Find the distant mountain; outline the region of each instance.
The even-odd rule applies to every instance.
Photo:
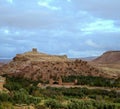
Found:
[[[97,58],[97,56],[93,56],[89,57],[79,58],[85,61],[91,61]]]
[[[0,61],[0,63],[4,63],[4,64],[8,63],[13,59],[5,58],[1,58]]]
[[[120,51],[108,51],[102,54],[102,55],[97,58],[92,61],[94,62],[104,64],[119,64],[120,62]]]
[[[90,56],[92,57],[87,57],[75,58],[70,58],[70,60],[77,60],[75,59],[86,61],[91,61],[97,58],[97,56]]]

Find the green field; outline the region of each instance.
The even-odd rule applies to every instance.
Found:
[[[52,87],[42,88],[37,87],[37,83],[38,85],[39,81],[33,81],[20,78],[10,77],[5,77],[7,78],[6,83],[4,86],[7,90],[6,92],[4,91],[0,93],[0,109],[17,109],[16,106],[17,105],[23,105],[23,104],[28,106],[31,105],[35,108],[33,109],[120,109],[120,92],[119,92],[115,90],[110,90],[110,91],[102,89],[90,89],[85,87],[81,88],[80,87],[68,88],[63,87],[59,88]],[[115,80],[107,79],[99,77],[93,77],[87,76],[89,77],[82,76],[78,76],[77,78],[79,84],[82,84],[81,81],[84,81],[84,84],[91,86],[96,86],[103,87],[101,86],[109,87],[113,87],[113,83],[114,84],[116,84],[114,87],[119,88],[118,83],[120,84],[120,80]],[[71,82],[72,81],[76,78],[75,76],[70,76],[62,79],[66,82],[67,81]],[[93,82],[92,83],[92,84],[89,83]],[[30,109],[30,107],[27,108]]]

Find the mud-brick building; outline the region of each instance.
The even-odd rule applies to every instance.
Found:
[[[0,77],[0,90],[4,89],[3,88],[4,83],[5,85],[6,78],[1,76]]]

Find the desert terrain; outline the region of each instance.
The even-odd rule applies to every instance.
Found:
[[[93,61],[88,61],[90,64],[98,68],[99,69],[100,69],[111,75],[118,75],[119,78],[120,76],[120,51],[109,51],[104,53],[102,53],[104,54],[100,56],[95,59],[91,60]]]
[[[34,79],[32,80],[37,80],[41,79],[48,80],[52,77],[66,76],[73,75],[81,75],[88,76],[86,75],[93,76],[100,76],[109,78],[113,78],[114,75],[110,76],[106,74],[106,73],[91,65],[86,62],[88,61],[83,61],[78,59],[76,60],[71,60],[65,55],[61,56],[57,55],[50,55],[43,53],[38,52],[36,49],[31,50],[33,51],[22,53],[24,54],[18,54],[14,57],[12,61],[7,64],[3,65],[1,69],[0,70],[1,74],[7,74],[16,76],[20,76],[25,78]]]
[[[120,67],[119,52],[110,52],[110,51],[95,59],[87,61],[80,59],[70,59],[65,55],[51,55],[37,51],[34,47],[32,50],[21,54],[17,54],[10,62],[6,63],[0,63],[0,75],[1,79],[0,82],[1,86],[0,99],[0,109],[7,109],[11,108],[16,109],[59,109],[94,109],[119,109],[120,107]]]

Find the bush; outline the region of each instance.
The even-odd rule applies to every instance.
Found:
[[[7,101],[5,102],[9,101],[10,97],[11,96],[7,93],[0,93],[0,102],[4,102]]]
[[[4,102],[0,103],[0,109],[14,109],[13,105],[9,102]]]
[[[64,83],[65,82],[74,82],[75,79],[79,80],[78,81],[78,85],[85,85],[94,86],[109,87],[120,87],[120,78],[119,78],[115,80],[116,79],[111,79],[100,77],[86,76],[84,76],[80,75],[82,76],[78,76],[70,75],[72,76],[62,77]]]
[[[84,101],[72,100],[68,105],[68,109],[94,109],[93,103],[90,101]]]
[[[46,106],[44,105],[38,105],[37,104],[36,109],[46,109]]]
[[[63,108],[62,104],[58,101],[53,99],[50,99],[46,101],[45,104],[45,105],[51,109],[62,109]]]

